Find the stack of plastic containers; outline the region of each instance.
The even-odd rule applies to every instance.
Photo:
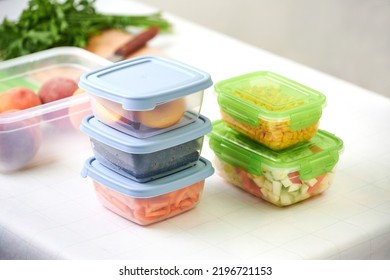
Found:
[[[211,77],[206,73],[190,66],[170,59],[156,56],[145,56],[121,62],[87,73],[80,78],[79,86],[90,94],[93,115],[85,117],[80,129],[90,137],[94,157],[87,159],[82,172],[83,177],[90,177],[93,181],[97,196],[104,206],[116,213],[138,224],[146,225],[166,219],[193,208],[199,201],[202,193],[205,179],[213,174],[214,170],[210,162],[200,156],[204,137],[212,128],[210,121],[200,114],[204,90],[212,85]]]
[[[219,82],[215,86],[218,98],[222,119],[213,123],[214,127],[210,135],[209,145],[216,155],[215,162],[219,174],[232,184],[277,206],[287,206],[321,193],[331,185],[335,166],[339,158],[339,154],[343,147],[343,141],[334,135],[322,130],[318,130],[319,122],[325,102],[325,96],[319,92],[281,76],[271,72],[254,72]]]

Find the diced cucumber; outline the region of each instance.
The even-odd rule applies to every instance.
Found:
[[[267,189],[263,188],[260,189],[260,190],[262,194],[265,199],[268,199],[270,193]]]
[[[280,197],[281,204],[285,206],[292,204],[291,198],[290,197],[288,193],[287,192],[283,192]]]
[[[281,180],[287,177],[288,173],[287,171],[283,169],[284,170],[273,170],[272,173],[274,179],[277,180]]]
[[[273,181],[272,184],[272,188],[273,192],[276,196],[280,196],[282,185],[279,181]]]
[[[317,183],[317,179],[315,178],[307,180],[306,179],[305,184],[306,184],[311,187],[315,185]]]
[[[263,174],[266,178],[267,179],[270,181],[273,181],[274,179],[271,173],[269,172],[263,172]]]
[[[300,190],[300,193],[303,194],[307,193],[307,192],[309,188],[307,185],[303,184]]]
[[[290,184],[293,184],[289,178],[287,177],[283,179],[282,178],[281,183],[282,183],[284,187],[288,187],[292,185]]]
[[[306,192],[304,193],[300,193],[299,197],[299,201],[304,200],[310,197],[312,195],[310,193]]]
[[[299,190],[301,186],[300,184],[291,184],[288,189],[288,192],[293,192]]]
[[[265,180],[263,187],[264,188],[271,192],[273,191],[273,187],[271,182],[269,180]]]
[[[269,198],[269,201],[276,204],[279,200],[280,198],[280,196],[278,196],[272,193],[269,193],[268,200]]]
[[[260,187],[264,187],[265,183],[266,180],[264,176],[253,176],[252,180],[256,183],[256,185]]]

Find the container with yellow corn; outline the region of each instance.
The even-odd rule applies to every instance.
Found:
[[[291,80],[271,72],[262,71],[247,74],[225,80],[215,84],[215,90],[218,96],[218,103],[220,107],[222,118],[229,126],[269,148],[273,150],[280,150],[308,140],[316,134],[319,122],[326,99],[323,94],[310,88]]]

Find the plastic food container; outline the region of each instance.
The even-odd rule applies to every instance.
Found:
[[[326,99],[323,94],[291,80],[271,72],[254,72],[222,81],[215,85],[215,90],[218,95],[218,102],[220,107],[222,118],[228,125],[260,143],[274,150],[280,150],[310,139],[317,131],[319,122]]]
[[[240,188],[277,206],[288,206],[321,193],[328,189],[332,183],[336,164],[339,159],[339,154],[343,147],[343,141],[332,134],[320,129],[308,142],[280,151],[274,151],[246,137],[242,134],[228,127],[222,120],[213,123],[213,130],[210,134],[209,144],[215,155],[215,165],[218,172],[227,181]]]
[[[141,225],[148,225],[177,215],[191,209],[197,205],[200,200],[204,185],[205,179],[213,174],[214,170],[210,162],[201,157],[195,166],[185,169],[181,171],[165,177],[145,183],[140,183],[127,178],[107,168],[98,162],[95,158],[91,158],[86,161],[82,174],[83,178],[89,176],[92,180],[98,198],[105,207],[117,214],[129,220]]]
[[[139,182],[144,182],[156,179],[195,165],[199,158],[201,151],[205,134],[209,133],[212,128],[210,121],[206,117],[201,116],[194,122],[178,130],[172,130],[165,133],[144,139],[135,138],[105,125],[91,115],[83,120],[81,127],[81,131],[85,132],[90,137],[94,154],[96,158],[100,163],[113,170],[129,178]]]
[[[91,113],[89,98],[87,94],[79,94],[69,97],[27,109],[11,112],[0,113],[0,172],[4,173],[32,167],[50,162],[64,156],[69,156],[75,148],[79,150],[79,146],[71,144],[80,142],[80,137],[87,138],[77,129],[83,117]],[[61,47],[47,50],[9,60],[0,63],[0,95],[7,90],[17,87],[24,87],[37,93],[42,84],[54,77],[61,77],[75,80],[76,85],[81,74],[87,71],[105,66],[112,63],[83,49],[72,47]]]
[[[204,90],[213,84],[209,74],[174,60],[156,56],[144,56],[127,60],[84,74],[80,80],[79,86],[90,93],[93,113],[100,121],[111,127],[138,138],[147,138],[188,124],[197,120],[201,108]]]

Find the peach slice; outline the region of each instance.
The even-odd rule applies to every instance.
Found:
[[[165,128],[171,126],[175,124],[180,120],[184,113],[185,109],[185,102],[183,98],[181,98],[156,106],[153,110],[145,111],[139,111],[138,114],[140,122],[145,125],[152,128]]]
[[[111,107],[111,102],[110,104],[110,108],[104,104],[100,102],[96,101],[95,104],[95,115],[99,118],[106,121],[110,123],[114,123],[120,121],[124,114],[124,112],[120,105],[112,102],[112,105],[117,105],[114,111]]]

